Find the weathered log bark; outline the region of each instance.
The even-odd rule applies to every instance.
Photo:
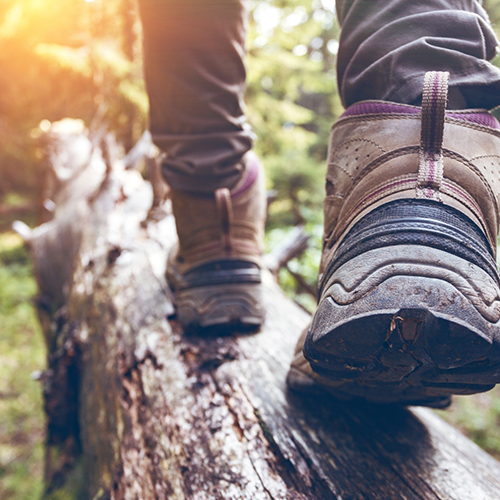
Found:
[[[30,238],[41,291],[40,309],[49,348],[49,368],[44,377],[49,426],[46,480],[55,488],[64,482],[79,453],[84,475],[81,494],[88,499],[363,499],[496,499],[500,497],[500,464],[428,410],[339,402],[327,396],[302,397],[288,391],[284,382],[296,340],[309,319],[308,313],[283,296],[269,273],[266,277],[267,320],[261,332],[254,334],[234,332],[224,336],[184,335],[172,315],[174,311],[171,295],[164,278],[167,251],[176,239],[172,215],[158,220],[145,220],[153,198],[151,188],[136,172],[123,169],[118,162],[107,171],[96,147],[87,149],[89,167],[78,171],[64,185],[56,201],[55,219],[34,231]],[[58,134],[61,147],[69,147]]]

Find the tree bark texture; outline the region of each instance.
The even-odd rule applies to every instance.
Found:
[[[39,310],[49,349],[49,367],[43,376],[48,420],[46,479],[53,490],[62,484],[78,462],[83,473],[79,498],[95,499],[252,500],[300,499],[371,500],[500,499],[500,464],[429,410],[337,401],[328,396],[300,396],[286,389],[285,378],[297,339],[311,317],[283,295],[269,273],[265,275],[266,322],[259,334],[233,332],[221,336],[184,334],[175,320],[172,297],[164,278],[167,252],[176,239],[173,216],[147,218],[153,198],[151,186],[135,171],[126,170],[118,160],[107,166],[99,146],[80,134],[53,131],[51,138],[53,158],[70,149],[80,156],[78,169],[66,164],[68,173],[54,200],[57,206],[53,220],[35,229],[30,238],[40,290]]]

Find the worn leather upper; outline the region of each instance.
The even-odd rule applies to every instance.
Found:
[[[325,221],[325,232],[324,249],[321,269],[329,261],[343,234],[361,217],[378,206],[396,199],[417,197],[417,180],[419,168],[419,154],[421,146],[421,111],[418,107],[374,101],[365,101],[352,107],[337,121],[332,130],[328,159],[326,198],[324,203]],[[438,193],[440,201],[456,208],[474,220],[483,230],[495,252],[499,221],[500,167],[500,130],[496,128],[497,121],[484,110],[446,111],[442,149],[443,163],[443,178]],[[379,109],[391,112],[375,112]]]
[[[261,265],[262,246],[266,209],[266,199],[265,180],[260,162],[254,153],[250,152],[244,157],[245,173],[236,187],[231,191],[224,189],[217,190],[213,195],[201,195],[172,190],[172,205],[179,239],[179,243],[170,256],[181,275],[194,267],[213,261],[223,259],[242,259]]]

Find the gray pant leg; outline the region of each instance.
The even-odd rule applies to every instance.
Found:
[[[245,82],[244,45],[246,26],[246,14],[242,0],[139,0],[144,30],[145,76],[150,102],[150,127],[154,142],[167,154],[162,167],[163,175],[172,188],[184,191],[210,193],[221,187],[232,188],[240,179],[242,166],[237,163],[252,146],[252,133],[245,119],[242,100]]]
[[[378,99],[410,104],[418,103],[421,96],[425,71],[437,70],[450,72],[450,88],[460,89],[459,93],[451,91],[450,96],[462,95],[464,99],[456,107],[478,107],[490,109],[500,104],[500,71],[489,62],[495,55],[498,42],[489,22],[487,14],[476,0],[337,0],[337,12],[342,28],[337,64],[339,88],[343,104],[347,107],[358,101],[369,99]]]

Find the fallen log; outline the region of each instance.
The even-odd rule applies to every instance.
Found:
[[[108,169],[102,158],[102,141],[82,147],[82,134],[64,133],[53,128],[52,155],[58,156],[61,148],[80,148],[86,168],[73,169],[55,198],[54,219],[26,236],[32,250],[40,289],[39,310],[49,350],[48,368],[43,377],[48,423],[46,466],[47,496],[61,488],[77,490],[82,499],[253,499],[419,500],[438,499],[498,499],[500,495],[500,464],[429,410],[337,401],[327,396],[302,396],[289,392],[284,383],[297,338],[310,319],[307,313],[283,295],[269,273],[265,275],[267,319],[260,333],[232,332],[223,336],[184,334],[175,320],[172,297],[165,280],[166,253],[176,239],[173,216],[147,218],[153,198],[152,189],[136,171],[126,169],[118,160]]]

